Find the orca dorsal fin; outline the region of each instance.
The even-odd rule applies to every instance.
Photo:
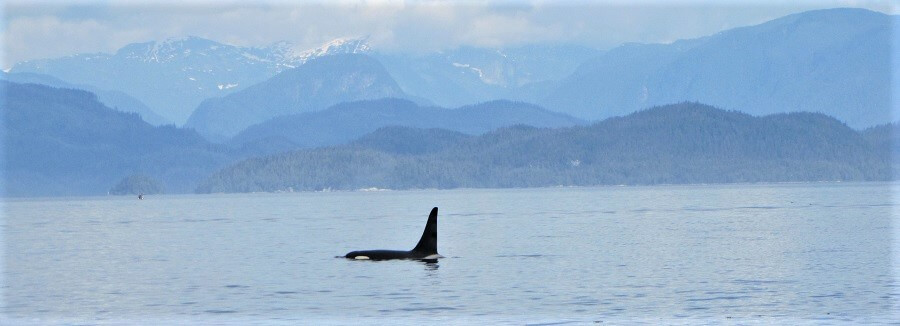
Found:
[[[418,243],[412,251],[418,252],[430,255],[433,254],[437,254],[437,221],[438,207],[434,207],[431,211],[422,235]]]

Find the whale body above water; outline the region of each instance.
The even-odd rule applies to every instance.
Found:
[[[354,251],[347,253],[344,257],[349,259],[362,260],[386,260],[397,259],[430,260],[444,258],[437,251],[437,221],[438,207],[434,207],[430,213],[423,233],[418,243],[413,249],[408,251],[398,250],[372,250]]]

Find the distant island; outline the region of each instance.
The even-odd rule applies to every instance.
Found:
[[[114,195],[121,195],[160,194],[164,192],[162,186],[156,181],[149,177],[137,174],[139,175],[132,175],[124,178],[115,186],[110,189],[109,194]]]

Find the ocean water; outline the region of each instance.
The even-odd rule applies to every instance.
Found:
[[[898,305],[896,218],[900,209],[892,196],[900,187],[889,183],[822,183],[812,184],[718,185],[522,189],[483,189],[265,194],[147,196],[144,201],[131,197],[5,199],[2,218],[3,267],[0,324],[334,324],[363,323],[418,324],[426,321],[459,324],[657,324],[730,323],[829,324],[889,323],[900,320]],[[430,208],[439,206],[438,249],[445,258],[433,263],[414,261],[354,261],[336,257],[357,249],[411,249],[420,236]]]

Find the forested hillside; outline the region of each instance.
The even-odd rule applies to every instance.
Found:
[[[21,196],[90,195],[105,194],[124,177],[140,173],[163,184],[168,192],[187,192],[212,171],[229,161],[228,150],[221,146],[212,145],[193,131],[169,126],[154,127],[142,120],[138,114],[115,111],[101,104],[94,94],[79,90],[61,89],[41,85],[0,82],[0,86],[5,96],[5,101],[0,108],[4,125],[2,137],[4,196]]]
[[[68,83],[52,76],[35,73],[6,73],[0,72],[0,79],[22,84],[31,83],[49,86],[57,88],[78,89],[87,91],[96,95],[98,100],[106,106],[119,111],[137,113],[146,121],[152,125],[161,125],[172,124],[171,122],[157,114],[140,101],[120,91],[113,91],[101,89],[87,85],[77,85]]]
[[[406,128],[382,129],[350,145],[298,151],[244,161],[217,172],[198,187],[198,193],[225,192],[381,188],[393,189],[477,187],[519,187],[573,185],[697,183],[863,180],[887,180],[891,177],[889,157],[859,133],[833,118],[818,113],[794,113],[755,117],[739,112],[722,110],[698,103],[683,103],[652,108],[623,117],[612,118],[592,125],[553,129],[516,126],[502,129],[479,136],[467,136],[439,130],[418,130]]]

